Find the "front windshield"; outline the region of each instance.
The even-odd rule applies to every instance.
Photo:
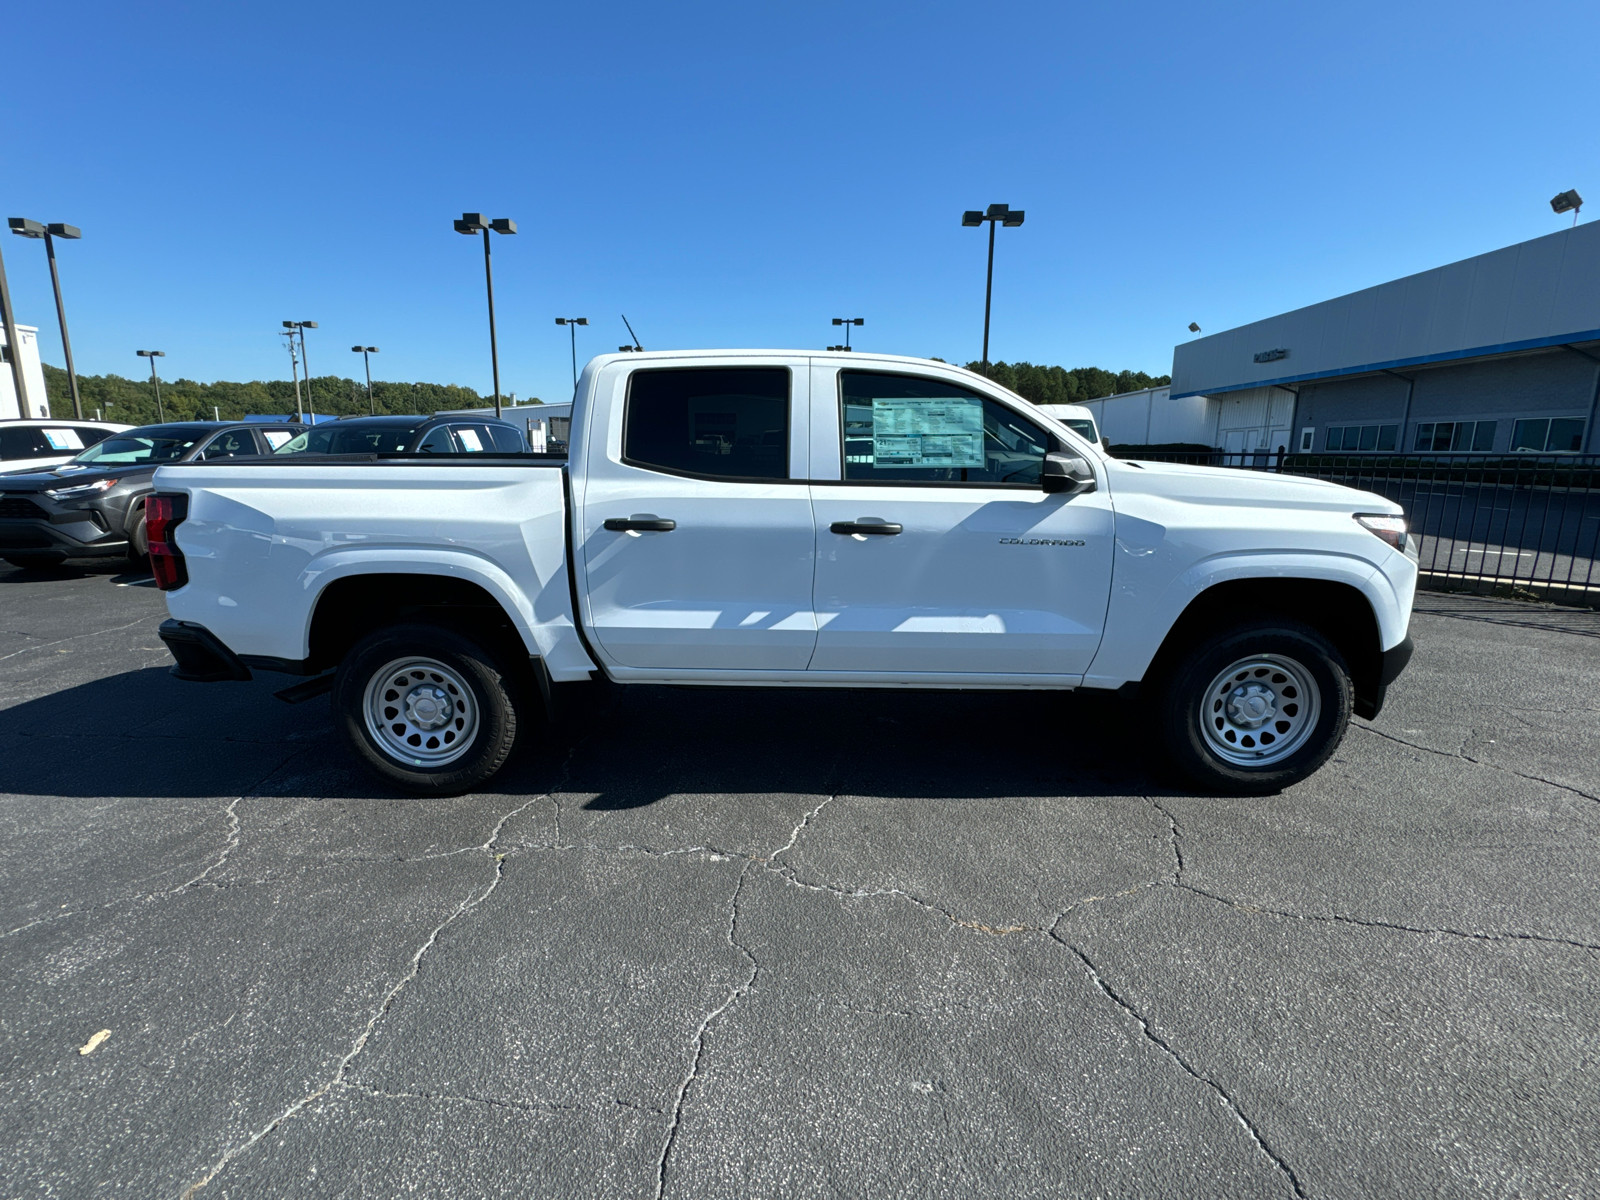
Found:
[[[177,461],[202,438],[203,433],[166,435],[149,435],[131,431],[112,435],[85,450],[73,460],[76,464],[93,465],[132,464]]]
[[[411,441],[417,427],[401,425],[361,426],[332,424],[309,429],[295,436],[274,450],[275,454],[399,454],[411,449]]]

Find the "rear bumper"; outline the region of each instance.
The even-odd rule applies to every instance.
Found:
[[[177,678],[195,682],[246,681],[252,678],[251,670],[235,654],[204,626],[191,622],[168,619],[159,626],[159,635],[177,662],[169,671]]]
[[[1382,652],[1373,690],[1369,694],[1358,695],[1355,699],[1354,709],[1357,715],[1365,719],[1375,718],[1382,709],[1388,688],[1403,671],[1414,653],[1414,642],[1409,632],[1404,640],[1390,649]]]

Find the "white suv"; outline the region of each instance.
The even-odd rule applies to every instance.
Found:
[[[69,462],[85,449],[113,433],[133,428],[131,425],[89,420],[20,419],[0,421],[0,472],[43,469]]]

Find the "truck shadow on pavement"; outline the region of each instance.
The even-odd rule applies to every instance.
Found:
[[[553,788],[590,797],[583,806],[592,811],[635,809],[683,794],[850,793],[927,799],[1136,794],[1169,790],[1170,782],[1155,772],[1138,708],[1108,694],[779,689],[704,689],[598,685],[554,724],[540,723],[482,794],[502,796],[537,795]],[[290,707],[271,696],[289,677],[265,676],[248,683],[185,684],[155,666],[65,688],[7,709],[15,751],[0,761],[0,793],[64,796],[184,797],[236,795],[259,790],[281,762],[295,761],[307,794],[331,799],[393,799],[401,795],[367,773],[337,738],[327,698]]]

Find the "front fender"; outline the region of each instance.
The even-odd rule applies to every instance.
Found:
[[[1136,572],[1119,570],[1107,619],[1107,633],[1085,679],[1085,686],[1114,688],[1142,678],[1167,635],[1187,607],[1204,592],[1218,584],[1245,579],[1301,579],[1341,583],[1357,589],[1370,604],[1379,629],[1382,651],[1399,644],[1407,635],[1415,568],[1404,555],[1392,555],[1399,562],[1388,571],[1354,554],[1324,551],[1222,552],[1202,559],[1162,584],[1141,585]],[[1404,586],[1408,568],[1411,584]]]

